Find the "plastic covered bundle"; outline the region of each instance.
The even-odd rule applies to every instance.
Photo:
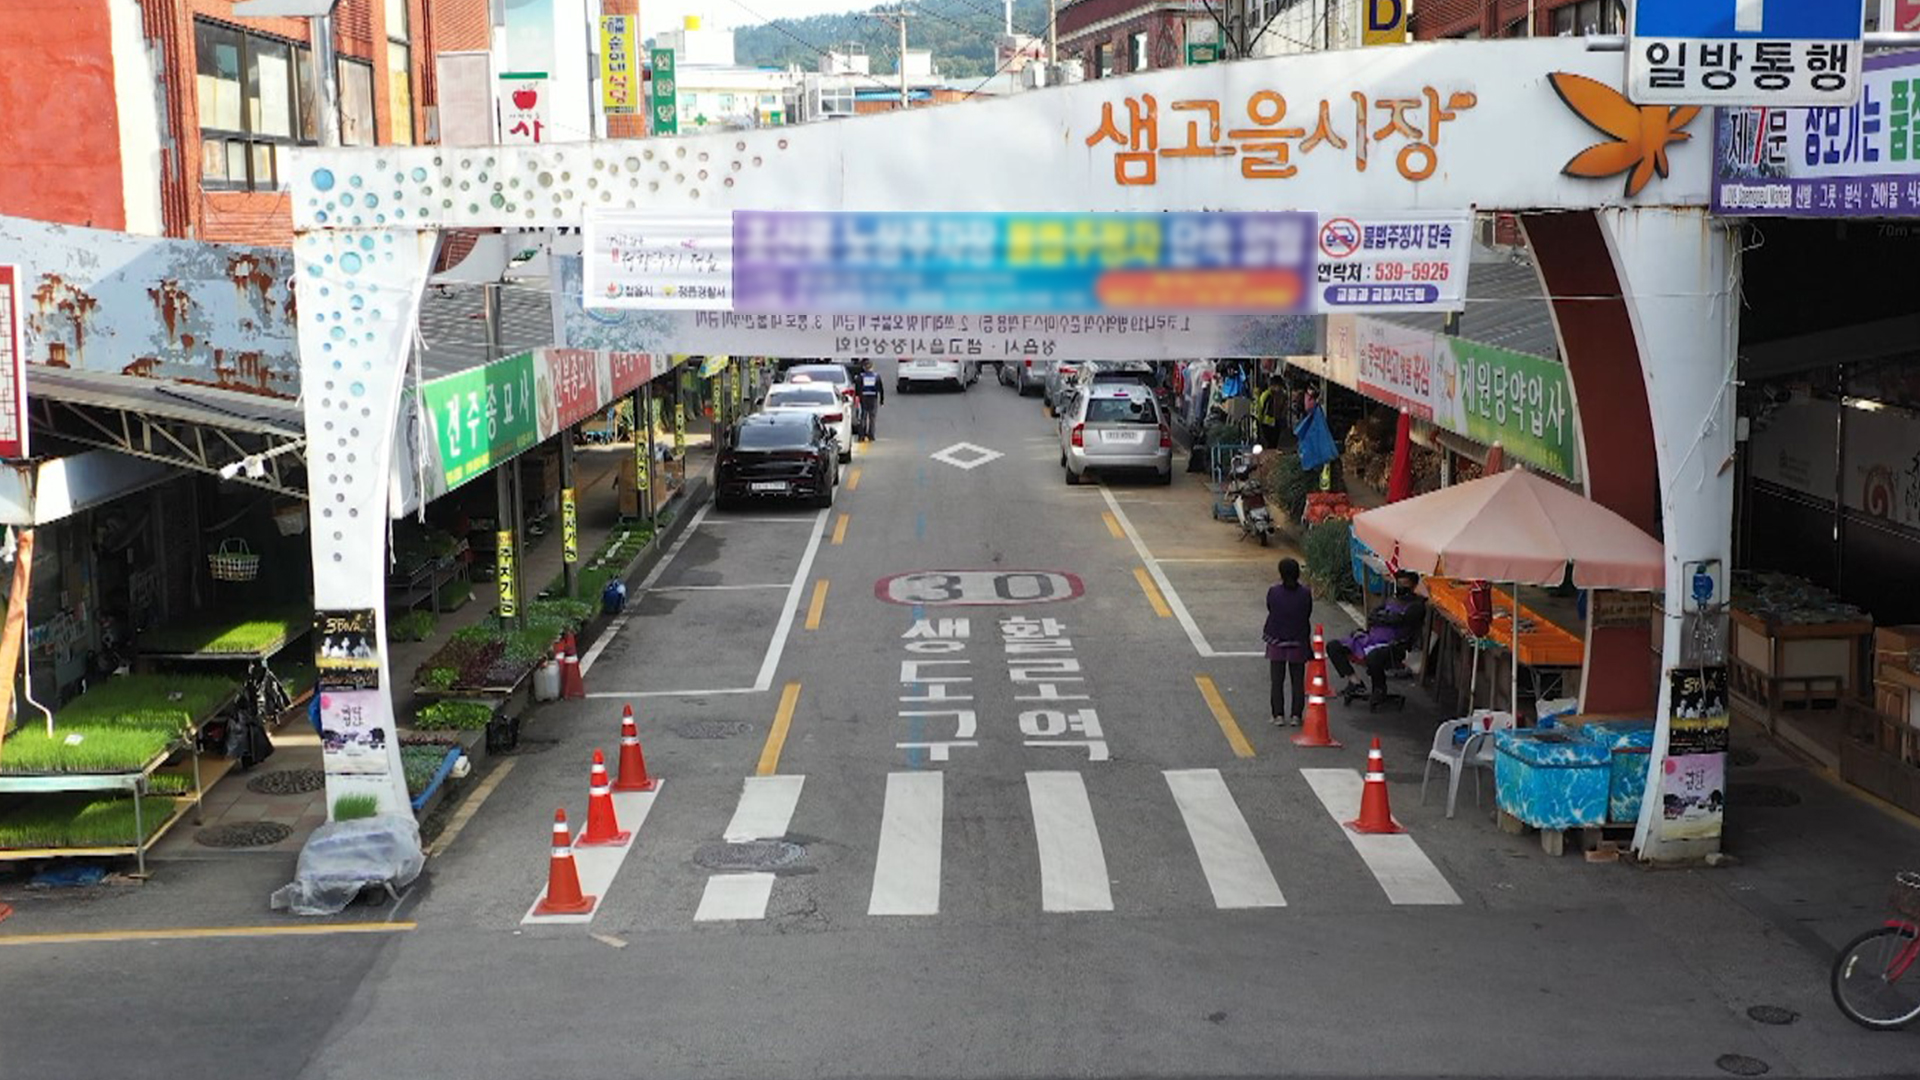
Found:
[[[297,915],[332,915],[344,910],[367,886],[381,886],[391,890],[407,886],[417,878],[425,864],[417,821],[409,814],[384,814],[368,818],[331,822],[314,830],[301,851],[294,881],[274,892],[269,902],[273,910],[288,910]]]

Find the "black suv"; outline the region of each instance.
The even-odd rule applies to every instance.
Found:
[[[726,434],[716,457],[715,502],[718,509],[727,510],[751,498],[802,498],[819,507],[832,506],[838,475],[839,447],[832,431],[813,413],[781,411],[756,414],[742,420]]]

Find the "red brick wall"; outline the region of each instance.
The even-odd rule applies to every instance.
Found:
[[[433,0],[430,13],[431,29],[437,49],[445,51],[485,51],[490,47],[489,0]],[[619,0],[603,0],[603,11],[607,14],[637,14],[637,0],[626,0],[624,12]]]
[[[1413,36],[1419,40],[1431,40],[1456,36],[1476,29],[1482,37],[1525,36],[1528,0],[1421,0],[1415,7],[1413,17]],[[1534,35],[1547,37],[1551,32],[1551,12],[1578,0],[1536,0],[1534,7]]]
[[[1100,77],[1095,56],[1097,45],[1108,44],[1113,60],[1113,75],[1133,74],[1129,39],[1134,33],[1147,33],[1148,65],[1143,71],[1184,66],[1185,27],[1183,18],[1163,12],[1155,12],[1137,17],[1090,35],[1077,37],[1061,45],[1061,57],[1082,59],[1085,75],[1089,79]]]
[[[68,0],[7,0],[0,4],[0,115],[7,118],[0,128],[0,215],[111,229],[125,228],[125,214],[108,12],[102,3],[75,5]]]

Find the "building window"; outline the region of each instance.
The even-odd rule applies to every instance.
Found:
[[[289,41],[258,35],[198,19],[195,24],[196,91],[202,142],[202,187],[219,190],[276,190],[280,185],[280,151],[283,146],[316,143],[312,105],[303,78],[311,63],[309,51]]]
[[[410,48],[399,41],[389,41],[387,52],[387,72],[390,115],[390,143],[409,145],[414,142],[413,112],[413,96],[411,78]]]
[[[1111,42],[1102,42],[1095,45],[1094,50],[1094,74],[1096,78],[1105,78],[1114,74],[1113,59],[1113,48]]]
[[[386,35],[389,40],[404,42],[409,41],[409,14],[408,9],[410,0],[384,0]]]
[[[1149,66],[1147,36],[1146,32],[1136,32],[1129,35],[1128,40],[1128,72],[1138,72],[1148,70]]]
[[[342,146],[370,146],[376,144],[375,118],[373,91],[373,76],[371,63],[341,57],[338,62],[338,75],[340,102],[340,140]]]
[[[1618,0],[1580,0],[1555,9],[1551,15],[1551,29],[1554,36],[1582,36],[1623,33],[1625,29],[1624,13]]]

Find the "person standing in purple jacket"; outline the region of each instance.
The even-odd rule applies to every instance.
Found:
[[[1266,600],[1267,615],[1262,637],[1270,669],[1270,707],[1273,725],[1301,724],[1306,699],[1305,666],[1311,655],[1311,619],[1313,600],[1311,590],[1300,582],[1301,566],[1294,558],[1281,559],[1278,568],[1281,580],[1268,589]],[[1290,681],[1291,697],[1286,696]]]

